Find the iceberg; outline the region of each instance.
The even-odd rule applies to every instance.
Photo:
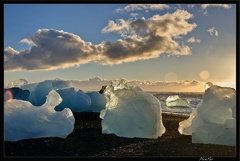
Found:
[[[73,111],[71,112],[79,112],[88,111],[91,104],[91,98],[86,94],[80,90],[77,91],[76,92],[74,87],[70,87],[66,88],[58,89],[57,91],[63,100],[59,105],[55,107],[56,112],[57,111],[61,111],[65,108],[69,108]]]
[[[162,119],[162,114],[161,105],[158,99],[154,96],[141,90],[138,86],[129,86],[126,80],[122,79],[118,79],[112,81],[111,85],[106,86],[103,92],[107,99],[106,108],[100,112],[100,117],[102,120],[101,124],[102,128],[102,134],[110,134],[112,133],[116,135],[121,137],[134,138],[134,137],[141,138],[151,138],[155,139],[162,136],[166,130],[163,124]]]
[[[24,139],[36,138],[47,137],[56,137],[65,138],[72,132],[74,128],[75,120],[74,116],[72,112],[69,108],[65,108],[62,112],[58,112],[54,110],[55,106],[61,103],[62,99],[58,93],[54,90],[51,90],[47,96],[46,102],[41,106],[34,106],[28,101],[12,99],[4,102],[4,141],[16,141]]]
[[[179,126],[178,130],[180,134],[187,135],[192,135],[192,143],[215,144],[232,146],[236,146],[236,91],[234,88],[217,86],[218,85],[212,85],[212,83],[207,83],[205,92],[202,99],[197,106],[195,110],[193,110],[188,119],[179,122]]]
[[[107,102],[107,98],[106,100],[105,95],[98,92],[88,92],[86,93],[91,99],[91,104],[89,108],[89,111],[94,112],[101,112],[101,110],[105,109],[105,106]]]
[[[24,79],[17,79],[19,80],[15,80],[12,84],[12,87],[20,87],[28,84],[28,81]]]
[[[30,92],[29,100],[32,104],[36,106],[40,106],[43,105],[46,100],[46,97],[49,92],[54,89],[55,90],[62,89],[60,88],[65,88],[69,87],[69,85],[66,81],[58,80],[45,80],[45,81],[37,83],[37,84],[22,86],[23,89],[28,89]]]
[[[189,107],[189,103],[187,99],[183,98],[181,98],[177,95],[172,95],[174,96],[168,96],[168,98],[166,100],[166,105],[169,107]]]

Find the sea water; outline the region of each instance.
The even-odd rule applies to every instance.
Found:
[[[194,109],[195,109],[198,104],[202,99],[203,93],[197,92],[162,92],[147,92],[154,95],[160,101],[163,114],[164,113],[177,114],[189,116]],[[166,104],[166,100],[168,97],[169,96],[174,96],[172,95],[177,95],[181,98],[183,98],[187,99],[189,103],[189,107],[168,107]]]

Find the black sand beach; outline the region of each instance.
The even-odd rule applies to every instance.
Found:
[[[217,157],[234,157],[237,155],[236,150],[237,150],[236,146],[230,146],[207,144],[201,144],[191,143],[191,136],[181,135],[178,131],[178,123],[189,117],[185,116],[166,114],[162,113],[163,123],[166,128],[166,132],[162,136],[157,139],[129,138],[119,137],[113,134],[102,134],[101,129],[101,120],[99,117],[99,113],[83,112],[79,113],[74,113],[75,119],[75,124],[74,131],[64,139],[53,137],[21,140],[16,142],[12,142],[4,141],[3,158],[34,157],[69,157],[73,158],[84,157],[150,157],[159,157],[209,157],[208,160],[213,160]]]

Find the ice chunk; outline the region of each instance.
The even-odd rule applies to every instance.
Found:
[[[29,100],[33,105],[37,106],[41,106],[46,100],[46,96],[52,89],[57,90],[63,88],[65,88],[69,87],[68,83],[66,81],[58,80],[44,80],[46,81],[40,82],[33,88],[31,88],[30,93]]]
[[[12,87],[20,87],[25,85],[28,84],[28,81],[24,79],[17,79],[19,80],[15,80],[12,84]]]
[[[214,85],[209,86],[206,90],[200,103],[198,104],[196,109],[191,113],[189,118],[180,122],[178,130],[180,134],[188,135],[192,135],[192,142],[195,143],[216,144],[236,146],[236,89],[227,87],[222,87]]]
[[[166,105],[169,107],[189,107],[189,103],[187,99],[183,98],[181,98],[177,95],[172,95],[174,96],[168,96],[168,98],[166,100]]]
[[[205,85],[205,90],[206,90],[212,86],[214,85],[210,82],[207,82]]]
[[[66,88],[58,89],[57,91],[60,95],[63,100],[59,105],[55,107],[56,112],[57,111],[60,111],[64,109],[65,108],[69,108],[73,111],[71,112],[77,112],[88,111],[91,103],[91,98],[86,94],[80,90],[76,91],[75,91],[74,87],[68,87],[70,88]]]
[[[21,89],[25,90],[29,90],[31,94],[33,92],[38,84],[39,83],[28,83],[28,84],[21,86]]]
[[[101,123],[102,127],[102,134],[108,134],[113,133],[118,136],[132,138],[136,137],[143,138],[153,138],[155,139],[161,136],[165,133],[165,128],[162,121],[162,114],[161,105],[158,99],[151,94],[142,91],[139,87],[135,86],[128,86],[126,80],[120,79],[113,81],[110,85],[105,88],[104,93],[107,99],[106,108],[100,112],[100,118],[103,118]]]
[[[107,100],[105,97],[105,95],[98,92],[89,92],[85,93],[91,98],[91,104],[89,108],[89,111],[95,112],[99,112],[104,109],[105,109],[105,107]]]
[[[26,101],[13,99],[9,101],[4,102],[4,141],[16,141],[24,139],[36,138],[47,137],[56,137],[65,138],[73,131],[74,127],[75,120],[74,116],[72,112],[69,108],[65,108],[62,112],[58,112],[54,110],[55,106],[61,103],[62,99],[58,93],[54,90],[51,90],[47,96],[46,102],[41,106],[33,106],[30,102]]]

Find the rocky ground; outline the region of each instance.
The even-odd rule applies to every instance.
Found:
[[[98,157],[150,157],[159,157],[197,157],[197,160],[202,159],[214,160],[214,158],[223,157],[236,157],[236,146],[229,146],[206,144],[201,144],[191,143],[191,136],[182,135],[177,131],[179,122],[189,117],[183,116],[167,114],[162,114],[163,122],[167,132],[157,139],[129,138],[120,137],[113,134],[102,134],[101,129],[101,120],[99,117],[99,113],[85,112],[81,112],[79,113],[74,113],[75,119],[75,124],[74,131],[64,139],[54,137],[48,138],[27,139],[14,142],[4,141],[3,158],[34,157],[52,157],[56,158],[61,157],[68,157],[72,158],[81,157],[87,158]]]

